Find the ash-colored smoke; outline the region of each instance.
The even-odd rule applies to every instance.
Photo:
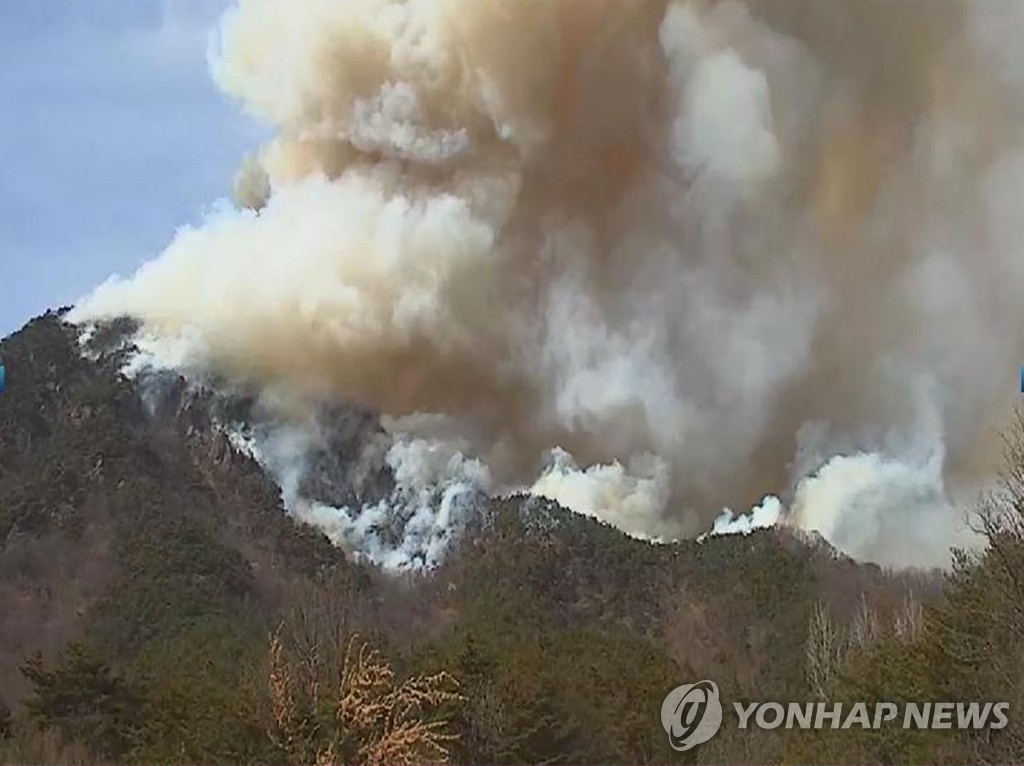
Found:
[[[489,488],[527,487],[636,533],[666,538],[707,532],[722,508],[748,508],[778,493],[785,522],[819,530],[856,555],[892,564],[943,563],[949,544],[963,540],[957,504],[989,476],[998,454],[997,430],[1012,403],[1024,336],[1019,206],[1024,190],[1024,62],[1017,51],[1024,18],[998,0],[723,0],[547,0],[541,3],[500,0],[242,0],[223,20],[214,75],[224,90],[277,129],[277,138],[243,163],[235,188],[244,210],[219,211],[200,228],[180,232],[166,251],[128,280],[110,280],[76,309],[80,321],[129,313],[181,352],[178,360],[253,384],[286,388],[308,402],[344,398],[395,416],[435,413],[487,475]]]

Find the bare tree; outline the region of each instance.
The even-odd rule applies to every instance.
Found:
[[[807,680],[812,691],[818,697],[825,700],[832,692],[845,651],[847,640],[844,630],[831,619],[827,605],[823,602],[818,602],[815,606],[810,619],[805,655]]]
[[[850,631],[850,641],[860,649],[866,649],[875,645],[882,637],[884,633],[883,626],[876,612],[868,603],[866,595],[862,592],[858,608],[854,616]]]
[[[924,623],[924,610],[922,604],[913,591],[909,591],[905,596],[899,612],[895,616],[893,624],[893,631],[897,638],[906,643],[911,643],[916,641],[921,637]]]
[[[355,599],[351,598],[350,585],[345,579],[336,579],[322,586],[301,581],[292,586],[287,596],[288,603],[280,630],[280,640],[301,665],[308,682],[314,675],[322,685],[338,677],[351,636],[364,625],[353,606]]]

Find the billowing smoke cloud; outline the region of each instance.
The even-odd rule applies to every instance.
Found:
[[[557,447],[551,454],[551,463],[531,489],[532,494],[554,500],[562,505],[611,523],[631,535],[659,539],[673,539],[679,536],[679,520],[665,515],[664,510],[670,498],[669,478],[666,463],[652,455],[644,455],[633,459],[628,469],[619,463],[589,466],[581,471],[570,454]]]
[[[954,499],[984,480],[996,461],[996,431],[1012,401],[1024,333],[1018,204],[1024,189],[1023,78],[1016,51],[1024,17],[996,15],[985,0],[832,0],[558,0],[512,3],[501,0],[242,0],[223,21],[214,75],[224,90],[277,129],[277,137],[244,163],[235,186],[243,210],[221,210],[200,228],[181,231],[165,252],[131,278],[103,284],[75,313],[80,321],[129,313],[176,349],[176,362],[254,385],[287,389],[306,403],[343,398],[396,417],[435,413],[458,438],[460,457],[445,453],[443,471],[414,469],[407,485],[433,481],[442,499],[409,488],[404,502],[422,508],[414,529],[427,540],[472,483],[492,491],[521,486],[646,536],[663,538],[707,532],[723,508],[747,508],[776,493],[785,522],[817,529],[856,555],[892,564],[944,562],[948,544],[962,540]],[[375,523],[310,507],[305,511],[340,539],[374,548]],[[392,460],[418,462],[434,436],[409,436]]]

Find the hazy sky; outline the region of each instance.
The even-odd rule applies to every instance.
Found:
[[[0,337],[47,308],[70,303],[115,272],[127,273],[165,247],[179,225],[197,221],[205,208],[228,193],[233,172],[243,154],[256,146],[263,131],[214,87],[208,74],[207,53],[210,31],[227,2],[219,0],[0,0],[0,299]]]

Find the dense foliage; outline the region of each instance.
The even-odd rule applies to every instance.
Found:
[[[990,499],[980,519],[991,545],[978,556],[961,555],[950,575],[888,573],[840,557],[822,541],[776,531],[669,546],[644,543],[549,503],[514,496],[485,504],[439,570],[398,579],[349,561],[320,534],[286,517],[277,490],[252,461],[236,452],[208,421],[209,402],[171,384],[155,408],[118,372],[126,327],[105,327],[81,353],[74,332],[51,313],[0,344],[11,386],[0,405],[0,762],[280,763],[313,762],[599,763],[788,762],[1004,762],[1024,759],[1024,723],[1015,716],[1024,688],[1024,523],[1021,518],[1024,455],[1011,449],[1007,491]],[[728,702],[748,700],[1008,700],[1011,724],[999,732],[736,730]],[[661,727],[659,707],[670,688],[703,678],[713,678],[722,689],[728,717],[719,737],[689,753],[673,752]]]

